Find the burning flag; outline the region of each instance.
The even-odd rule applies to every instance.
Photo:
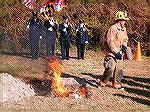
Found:
[[[50,57],[49,60],[49,66],[50,68],[53,72],[53,76],[52,85],[55,91],[56,95],[56,96],[60,96],[64,97],[69,95],[70,92],[66,89],[68,88],[65,88],[63,84],[61,82],[61,77],[60,77],[62,72],[64,69],[64,68],[61,64],[60,60],[56,57],[54,56],[55,57]]]
[[[74,90],[71,95],[70,93],[69,96],[71,97],[75,97],[73,98],[79,99],[87,97],[87,90],[86,86],[80,86],[79,88]]]
[[[64,97],[68,96],[73,97],[77,99],[79,99],[87,97],[88,93],[86,86],[87,85],[83,85],[76,89],[72,90],[71,89],[69,90],[65,87],[61,81],[61,76],[60,78],[62,71],[63,73],[64,68],[61,63],[61,62],[57,57],[53,56],[51,57],[49,57],[48,62],[48,64],[51,71],[52,69],[52,74],[50,71],[49,75],[52,75],[53,79],[52,77],[52,87],[53,87],[55,91],[55,95],[58,97],[61,96],[59,97]]]

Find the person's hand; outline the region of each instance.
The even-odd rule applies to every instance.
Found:
[[[123,59],[122,58],[122,51],[119,51],[119,52],[115,54],[115,58],[119,60]]]
[[[63,25],[67,28],[69,26],[66,24]]]
[[[29,30],[29,25],[27,25],[26,30]]]
[[[88,44],[88,41],[85,41],[85,44]]]
[[[80,27],[83,27],[84,26],[83,22],[81,25],[80,23]]]
[[[54,22],[50,21],[50,23],[53,27],[55,25]]]
[[[51,27],[47,30],[52,31],[52,27]]]
[[[66,28],[64,28],[63,31],[66,32]]]

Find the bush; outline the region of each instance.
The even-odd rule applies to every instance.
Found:
[[[114,22],[114,18],[115,14],[118,10],[127,10],[130,21],[127,22],[127,30],[129,34],[135,34],[134,38],[139,37],[142,44],[142,49],[143,54],[148,51],[149,47],[149,44],[147,40],[149,40],[147,31],[150,29],[147,25],[150,24],[149,17],[150,19],[150,8],[148,3],[144,0],[140,0],[140,2],[137,0],[133,1],[119,0],[98,0],[100,1],[94,0],[69,0],[68,3],[67,7],[55,15],[55,17],[59,23],[61,23],[62,15],[64,14],[69,15],[70,19],[70,23],[72,24],[73,30],[73,37],[74,41],[76,40],[75,31],[76,28],[78,23],[78,19],[84,19],[87,27],[89,30],[89,49],[100,50],[104,50],[105,46],[105,38],[106,32],[108,29],[112,24]],[[25,39],[29,38],[25,32],[26,23],[30,17],[31,15],[31,11],[27,8],[21,4],[21,0],[1,0],[0,3],[4,5],[0,7],[3,11],[1,14],[2,19],[0,19],[0,24],[4,29],[4,31],[6,31],[12,35],[13,35],[12,43],[11,43],[13,46],[18,43],[21,48],[22,44],[24,40],[20,40],[20,37],[22,37]],[[44,20],[41,16],[40,14],[39,17],[43,20]],[[40,48],[43,49],[44,45]],[[142,29],[143,26],[147,26],[143,28]],[[145,29],[146,31],[142,30]],[[9,43],[8,46],[10,46]]]
[[[0,7],[4,6],[4,5],[6,1],[4,0],[0,0]]]
[[[3,36],[2,35],[1,31],[0,33],[0,49],[1,49]]]

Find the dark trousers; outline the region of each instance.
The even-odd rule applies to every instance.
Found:
[[[51,43],[51,45],[47,43],[46,48],[47,46],[47,56],[54,56],[55,54],[55,45],[52,45]]]
[[[78,59],[84,59],[85,46],[85,44],[78,44],[77,47],[77,55]]]
[[[39,40],[33,39],[31,40],[30,41],[31,53],[32,59],[38,59],[39,53]]]
[[[63,61],[65,59],[69,60],[69,51],[70,43],[67,41],[61,41],[61,54]]]

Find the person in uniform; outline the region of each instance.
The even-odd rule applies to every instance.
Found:
[[[101,86],[103,86],[107,85],[107,83],[112,75],[113,75],[113,80],[112,84],[113,88],[119,89],[117,88],[122,88],[123,84],[122,86],[121,80],[123,79],[123,54],[126,52],[128,40],[127,32],[125,26],[126,21],[130,19],[128,18],[126,12],[120,11],[119,10],[116,14],[116,18],[115,19],[116,23],[109,28],[106,38],[107,42],[107,51],[106,56],[104,60],[104,64],[105,70],[103,74],[102,79],[100,81]]]
[[[84,60],[85,45],[86,44],[88,43],[88,33],[86,28],[84,24],[84,21],[80,19],[79,21],[79,25],[76,30],[77,39],[76,44],[77,42],[77,58],[79,59],[83,59]]]
[[[53,18],[53,14],[50,14],[48,18],[49,19],[45,21],[44,24],[44,29],[46,33],[46,42],[47,54],[48,58],[50,56],[54,56],[55,54],[55,46],[57,34],[57,28],[58,26],[55,22]]]
[[[41,20],[37,17],[37,12],[32,12],[33,17],[32,15],[32,17],[29,21],[27,27],[26,27],[29,32],[29,36],[30,44],[31,51],[32,61],[34,59],[38,59],[39,53],[39,42],[42,35],[42,24]]]
[[[71,31],[71,26],[68,21],[68,17],[67,16],[63,16],[63,24],[62,22],[59,26],[60,38],[61,52],[62,60],[66,59],[69,60],[69,51],[71,39],[72,34]]]

